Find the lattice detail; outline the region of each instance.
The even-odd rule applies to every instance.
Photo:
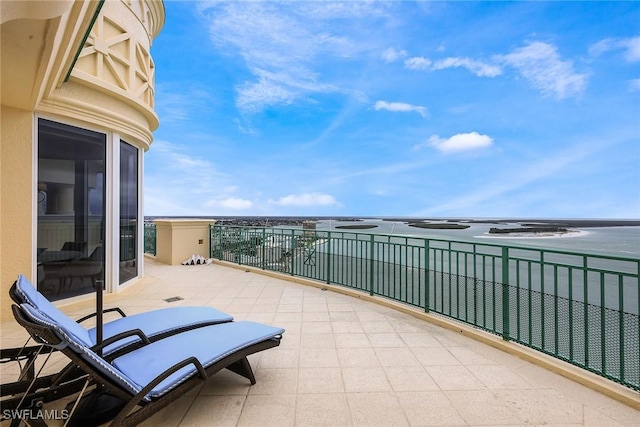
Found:
[[[107,84],[129,93],[131,97],[153,108],[153,97],[154,65],[150,53],[144,46],[132,39],[127,30],[106,16],[101,16],[96,22],[80,54],[74,70],[91,75]]]
[[[154,73],[155,69],[153,61],[149,52],[140,44],[136,44],[135,51],[135,62],[136,66],[134,70],[134,81],[132,85],[132,90],[140,101],[153,107],[153,89]]]

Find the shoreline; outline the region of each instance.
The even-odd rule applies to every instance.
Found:
[[[448,217],[434,218],[412,217],[358,216],[232,216],[177,216],[167,215],[163,216],[145,215],[145,221],[152,221],[156,219],[209,219],[217,221],[221,225],[252,226],[261,227],[279,225],[291,226],[300,225],[307,221],[324,222],[353,222],[372,221],[397,222],[406,224],[413,223],[437,224],[457,222],[461,225],[491,224],[500,225],[517,224],[523,226],[537,227],[542,226],[553,226],[567,228],[640,227],[640,219],[585,219],[513,218],[508,217],[486,218],[470,218]]]

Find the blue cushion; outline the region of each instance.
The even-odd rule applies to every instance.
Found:
[[[184,327],[191,328],[213,323],[221,323],[233,321],[232,316],[210,307],[173,307],[145,312],[113,320],[103,324],[103,338],[106,339],[119,333],[139,328],[146,336],[151,337]],[[134,336],[125,338],[105,347],[104,355],[139,340]],[[96,342],[96,328],[90,328],[88,333],[93,346]]]
[[[92,346],[93,344],[86,329],[70,318],[56,307],[39,292],[34,287],[23,275],[19,275],[16,284],[16,288],[19,294],[24,300],[24,302],[31,305],[47,317],[52,320],[78,339],[82,341],[88,346]]]
[[[140,388],[145,386],[168,368],[190,357],[196,357],[205,368],[233,353],[254,344],[284,334],[284,329],[248,321],[240,321],[203,327],[178,334],[158,341],[115,359],[112,363],[123,375],[130,379]],[[197,373],[194,365],[188,365],[170,376],[155,387],[144,399],[148,400],[163,395]]]
[[[52,347],[59,349],[68,346],[82,357],[83,360],[90,364],[124,389],[130,391],[134,396],[142,389],[120,372],[115,369],[101,357],[87,347],[82,340],[77,339],[74,334],[62,327],[54,321],[50,319],[41,312],[28,304],[21,304],[21,308],[28,318],[35,323],[47,326],[53,329],[58,337],[64,341],[60,344]]]
[[[110,364],[90,349],[70,331],[30,305],[22,303],[21,308],[32,321],[52,328],[63,342],[55,348],[63,348],[67,345],[84,360],[124,389],[135,395],[159,375],[176,364],[190,357],[195,357],[206,368],[239,350],[274,337],[284,334],[284,329],[248,321],[232,322],[202,327],[171,336],[147,345],[117,358]],[[154,387],[144,398],[147,401],[165,394],[197,373],[195,366],[189,365],[179,370]]]
[[[106,339],[119,333],[135,329],[139,329],[149,337],[168,332],[177,328],[194,327],[207,324],[229,322],[233,320],[232,316],[211,307],[172,307],[138,314],[116,319],[103,324],[103,338]],[[96,329],[92,328],[87,331],[83,326],[74,321],[47,300],[23,275],[19,275],[15,285],[18,293],[24,302],[32,305],[53,320],[62,325],[77,337],[85,342],[90,347],[96,344]],[[135,342],[139,338],[133,337],[127,337],[104,348],[102,353],[107,354]]]

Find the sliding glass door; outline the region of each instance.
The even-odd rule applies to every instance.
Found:
[[[138,209],[139,205],[138,200],[139,189],[138,180],[138,149],[124,141],[120,141],[120,245],[119,284],[124,283],[138,275]]]
[[[39,290],[51,300],[55,300],[93,292],[97,283],[104,283],[105,261],[105,163],[108,137],[104,134],[44,119],[38,119],[37,253],[37,278]]]

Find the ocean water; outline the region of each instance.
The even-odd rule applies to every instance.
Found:
[[[409,226],[406,222],[366,219],[360,222],[324,220],[317,223],[316,227],[318,231],[334,230],[338,232],[352,232],[427,238],[483,244],[493,244],[525,248],[557,250],[575,253],[578,257],[570,255],[557,255],[544,257],[548,261],[563,263],[567,265],[579,266],[582,253],[597,256],[589,259],[589,267],[629,273],[623,280],[622,289],[616,275],[606,275],[604,287],[601,287],[601,276],[593,271],[588,275],[588,302],[597,307],[602,303],[609,308],[637,315],[639,311],[640,301],[640,291],[637,280],[632,277],[637,273],[640,263],[640,226],[568,228],[572,233],[550,237],[530,235],[530,237],[496,235],[488,233],[491,227],[508,228],[516,228],[521,226],[517,223],[467,223],[471,226],[466,229],[425,229]],[[555,271],[551,268],[545,268],[544,278],[549,290],[549,286],[557,280],[560,285],[557,291],[560,297],[569,298],[567,270],[562,268]],[[573,278],[575,283],[572,287],[574,301],[584,301],[584,293],[580,273],[576,272]],[[364,224],[374,225],[378,227],[362,230],[345,229],[335,227]],[[611,256],[619,259],[598,259],[597,255]],[[512,266],[509,274],[514,277],[518,274]],[[621,296],[624,301],[620,307]],[[604,301],[600,298],[604,292]],[[443,262],[447,265],[446,258]]]
[[[351,231],[360,233],[389,234],[439,239],[501,244],[512,246],[531,247],[546,249],[554,249],[573,252],[608,255],[636,259],[640,259],[640,227],[603,227],[569,228],[576,232],[556,237],[549,237],[533,236],[529,237],[513,236],[500,236],[488,233],[491,227],[514,228],[521,226],[517,223],[502,223],[498,224],[480,223],[467,223],[471,226],[467,229],[453,230],[423,229],[410,226],[404,222],[375,219],[366,219],[358,222],[346,221],[320,220],[316,229],[321,230]],[[356,230],[336,229],[337,226],[370,224],[378,227],[364,230]]]

